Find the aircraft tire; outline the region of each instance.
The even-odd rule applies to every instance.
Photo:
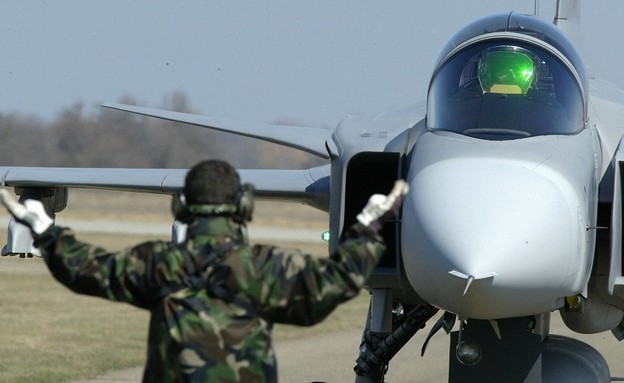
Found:
[[[585,343],[572,338],[556,335],[551,335],[546,338],[542,344],[542,383],[562,383],[566,382],[591,383],[607,383],[611,382],[610,374],[608,366],[604,358],[596,349]]]

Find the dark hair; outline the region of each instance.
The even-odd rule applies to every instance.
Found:
[[[235,204],[240,190],[240,178],[237,172],[229,163],[219,160],[207,160],[199,163],[189,170],[185,178],[184,193],[187,205],[208,204]]]

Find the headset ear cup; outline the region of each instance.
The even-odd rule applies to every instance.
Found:
[[[183,220],[188,217],[190,213],[187,206],[185,197],[183,193],[178,193],[172,197],[172,202],[171,207],[173,215],[176,220]]]
[[[251,184],[243,184],[241,190],[237,204],[237,216],[246,221],[251,221],[252,219],[254,207],[254,193],[255,187]]]

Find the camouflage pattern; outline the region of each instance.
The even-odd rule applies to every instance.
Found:
[[[359,224],[354,225],[347,233],[338,251],[329,258],[318,258],[298,251],[263,245],[247,246],[238,226],[224,217],[196,219],[189,227],[187,241],[180,245],[159,241],[151,241],[117,253],[76,240],[73,233],[68,228],[52,227],[36,239],[35,243],[41,250],[49,268],[55,278],[75,292],[128,303],[151,311],[149,328],[148,355],[143,382],[277,382],[277,365],[271,342],[271,323],[287,323],[301,325],[312,325],[322,320],[340,303],[356,296],[385,249],[381,238],[373,231]],[[201,271],[202,283],[208,280],[231,292],[232,299],[220,297],[208,288],[180,282],[189,280],[208,254],[230,242],[234,243],[217,263]]]

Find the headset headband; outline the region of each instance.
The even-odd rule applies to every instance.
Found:
[[[188,206],[189,213],[199,215],[228,215],[236,213],[238,209],[236,205],[232,204],[219,204],[215,205],[209,204],[196,204]]]

